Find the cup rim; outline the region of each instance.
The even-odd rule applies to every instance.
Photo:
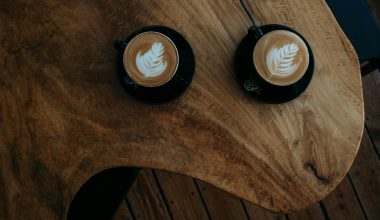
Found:
[[[148,30],[149,31],[144,31],[132,37],[127,43],[124,49],[123,54],[123,66],[126,73],[135,83],[141,86],[152,88],[157,87],[159,87],[166,84],[167,83],[176,75],[178,69],[179,63],[179,58],[180,60],[178,49],[174,42],[167,36],[164,34],[156,31],[152,31]],[[126,53],[128,47],[132,41],[141,35],[145,34],[147,33],[152,33],[160,35],[168,40],[173,46],[175,50],[177,58],[176,66],[173,72],[169,78],[163,82],[159,84],[155,85],[149,85],[141,84],[135,81],[135,79],[128,73],[127,68],[127,64],[125,63]]]
[[[239,42],[234,58],[234,70],[239,84],[244,92],[260,102],[271,104],[279,104],[288,102],[300,96],[309,86],[314,74],[315,62],[312,48],[307,40],[299,33],[291,27],[280,24],[267,24],[260,26],[253,26],[248,29],[248,34]],[[258,40],[261,36],[275,30],[284,30],[292,32],[299,36],[306,44],[309,54],[309,64],[305,74],[300,79],[294,83],[286,86],[280,86],[266,82],[257,71],[252,60],[252,54]],[[244,84],[248,80],[253,81],[257,88],[256,90],[250,91],[245,89]]]
[[[272,85],[279,86],[289,86],[294,84],[301,80],[307,72],[309,68],[310,62],[310,52],[307,44],[305,41],[299,34],[289,30],[280,29],[276,29],[265,33],[256,41],[252,52],[252,63],[255,70],[260,77],[268,83]],[[300,74],[299,77],[298,77],[290,83],[281,83],[271,82],[269,81],[261,75],[259,69],[258,71],[257,65],[254,60],[255,60],[255,56],[254,56],[257,46],[264,38],[266,36],[269,34],[278,31],[285,31],[295,35],[303,44],[306,49],[307,53],[307,67],[303,74]],[[261,25],[260,27],[256,27],[259,29],[260,29]]]
[[[166,103],[179,97],[183,94],[192,83],[195,72],[196,63],[194,53],[191,46],[185,37],[185,36],[176,30],[166,26],[160,25],[147,25],[139,28],[135,30],[125,38],[121,40],[116,40],[114,43],[114,48],[118,50],[116,63],[117,77],[121,85],[126,92],[134,98],[144,103],[151,104],[161,104]],[[130,78],[124,67],[123,62],[124,49],[130,40],[139,34],[148,31],[158,32],[166,36],[173,41],[177,49],[179,56],[178,66],[176,72],[168,82],[160,86],[154,87],[149,87],[138,84]]]

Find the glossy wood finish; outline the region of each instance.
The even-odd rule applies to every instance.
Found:
[[[149,1],[108,1],[96,0],[42,1],[4,0],[0,6],[0,67],[0,113],[0,218],[12,219],[39,218],[64,218],[71,200],[82,184],[93,175],[107,168],[126,166],[146,167],[167,170],[195,177],[271,210],[289,212],[309,207],[324,197],[341,181],[356,155],[363,128],[363,105],[358,61],[355,53],[336,23],[323,0],[313,1],[252,1],[246,3],[261,23],[285,23],[300,31],[309,40],[316,57],[315,76],[308,90],[298,100],[282,105],[267,105],[258,103],[245,96],[235,81],[232,64],[235,49],[251,24],[238,0],[221,1],[204,0],[180,1],[153,0]],[[125,37],[137,28],[152,24],[161,24],[174,28],[185,36],[193,47],[197,62],[195,78],[189,90],[180,98],[169,104],[153,106],[140,103],[126,94],[119,84],[115,71],[116,52],[112,47],[114,40]]]

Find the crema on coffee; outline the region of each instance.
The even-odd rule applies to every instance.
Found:
[[[129,42],[124,51],[123,60],[124,68],[131,79],[136,83],[142,86],[151,87],[158,87],[168,82],[175,74],[178,68],[179,60],[178,50],[172,40],[163,34],[151,31],[142,33],[136,36]]]
[[[284,30],[276,30],[268,33],[261,37],[254,48],[253,55],[253,62],[256,69],[260,76],[269,83],[280,86],[286,86],[294,83],[301,79],[308,69],[309,63],[309,54],[308,49],[304,41],[296,34],[292,32]]]

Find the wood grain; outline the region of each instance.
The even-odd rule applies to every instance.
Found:
[[[289,220],[306,220],[304,219],[313,220],[325,220],[325,218],[322,211],[320,207],[320,204],[316,204],[316,205],[306,210],[299,212],[291,214],[288,217]]]
[[[197,181],[198,187],[199,185],[200,192],[203,198],[209,214],[211,219],[239,220],[247,220],[248,218],[244,210],[244,208],[241,202],[238,198],[231,195],[207,183],[201,181]]]
[[[128,194],[128,201],[132,207],[132,211],[137,219],[147,220],[154,219],[171,219],[171,216],[165,204],[164,198],[161,196],[159,188],[155,180],[151,170],[142,170],[139,175],[134,185]]]
[[[354,51],[343,34],[323,0],[309,1],[276,0],[270,1],[246,1],[259,23],[277,23],[288,24],[302,33],[308,40],[315,54],[316,65],[315,76],[308,90],[298,100],[282,105],[269,105],[257,103],[245,95],[235,81],[232,64],[235,49],[251,24],[238,0],[217,1],[207,0],[178,1],[170,0],[118,1],[54,0],[3,0],[0,6],[0,147],[0,217],[7,219],[23,219],[27,218],[64,219],[71,200],[82,184],[93,175],[107,168],[131,166],[161,169],[195,177],[261,206],[275,211],[290,212],[309,207],[326,196],[343,178],[356,155],[363,128],[363,104],[358,60]],[[168,104],[153,106],[140,103],[129,96],[120,86],[115,71],[116,52],[112,47],[113,41],[125,37],[137,28],[153,24],[160,24],[174,28],[185,36],[193,48],[197,62],[194,82],[182,97]]]
[[[365,107],[366,105],[365,112],[365,122],[367,127],[369,131],[368,131],[373,142],[375,148],[375,152],[380,160],[380,72],[376,71],[370,74],[369,74],[363,78],[363,88],[365,92],[364,95]]]
[[[285,214],[271,212],[251,203],[244,201],[243,200],[243,204],[245,207],[250,220],[251,219],[254,220],[254,219],[267,220],[286,220],[286,218]]]
[[[113,217],[112,220],[134,220],[132,216],[131,212],[128,208],[126,201],[123,201],[122,205],[121,203],[117,211]]]
[[[192,178],[176,174],[162,171],[155,171],[158,180],[161,187],[174,220],[179,220],[183,219],[192,220],[204,220],[209,219],[205,206],[203,204],[202,199],[200,195],[193,179]]]
[[[356,219],[358,220],[363,219],[367,219],[361,208],[358,199],[355,194],[354,190],[352,187],[348,177],[345,177],[343,181],[337,187],[334,191],[329,194],[323,202],[328,213],[328,217],[331,219],[344,220],[349,216],[350,219]]]
[[[367,132],[365,132],[363,136],[361,147],[357,157],[349,173],[352,179],[353,184],[362,203],[368,219],[380,219],[380,166],[380,161],[372,145]]]

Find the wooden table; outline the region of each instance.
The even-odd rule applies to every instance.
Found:
[[[283,0],[257,1],[245,1],[248,9],[260,24],[277,23],[289,25],[302,33],[309,42],[314,52],[316,65],[314,78],[306,92],[296,100],[282,105],[259,104],[245,95],[236,82],[232,68],[233,52],[251,24],[239,0],[216,1],[208,0],[177,1],[173,0],[128,1],[76,0],[63,1],[53,0],[3,0],[0,4],[0,147],[0,219],[64,219],[71,200],[86,179],[107,168],[132,166],[167,170],[199,178],[231,193],[271,210],[289,212],[306,208],[325,197],[342,179],[354,160],[363,129],[363,103],[359,65],[355,52],[323,0],[307,1]],[[152,24],[159,24],[171,27],[182,33],[192,45],[196,59],[196,73],[192,84],[182,97],[168,104],[153,106],[140,103],[129,96],[120,86],[115,71],[116,51],[112,48],[113,41],[125,37],[137,28]]]

